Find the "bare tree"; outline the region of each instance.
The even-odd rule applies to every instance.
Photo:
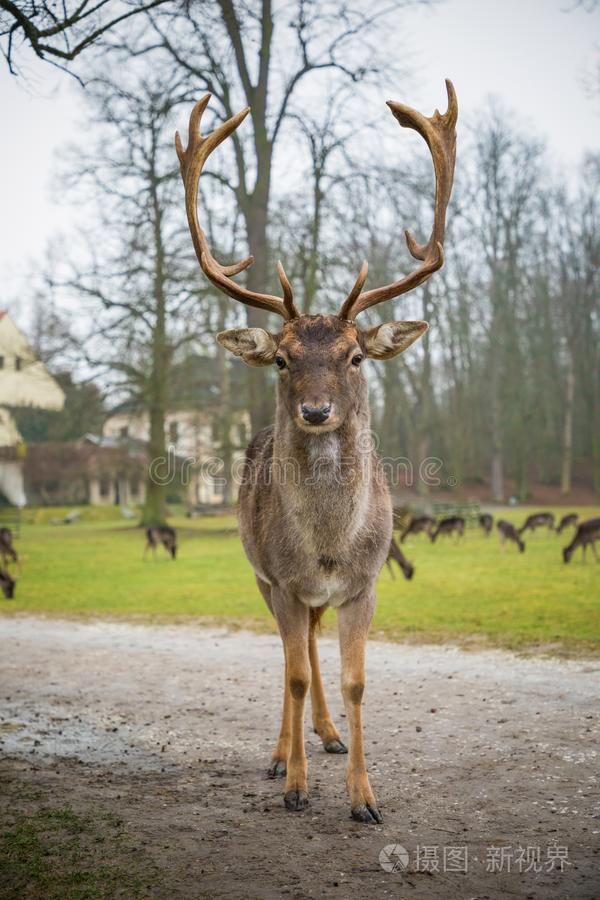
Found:
[[[27,45],[40,60],[63,68],[110,30],[115,28],[125,21],[162,5],[170,0],[152,0],[145,2],[134,0],[65,0],[60,3],[44,0],[0,0],[0,50],[12,75],[19,71],[14,55],[20,54],[23,46]]]
[[[107,380],[111,402],[125,398],[149,418],[149,454],[152,459],[166,458],[165,416],[170,397],[170,385],[173,363],[195,335],[191,312],[197,317],[200,292],[196,270],[189,267],[190,258],[175,208],[177,196],[176,167],[170,139],[175,109],[189,98],[187,91],[176,79],[151,75],[127,87],[125,77],[117,83],[107,79],[96,79],[89,87],[95,135],[94,145],[76,148],[70,153],[68,180],[81,194],[88,217],[98,220],[88,231],[87,265],[81,264],[63,281],[87,311],[90,324],[83,339],[88,361]],[[157,483],[149,473],[143,523],[155,524],[165,520],[165,485]]]
[[[233,192],[245,225],[247,243],[255,264],[247,272],[248,289],[263,291],[272,283],[274,267],[270,267],[269,228],[274,154],[291,113],[303,115],[295,104],[308,80],[326,72],[335,77],[320,81],[320,103],[327,107],[329,91],[337,91],[341,80],[357,85],[380,79],[385,71],[387,84],[398,76],[398,64],[393,68],[383,52],[385,44],[384,25],[396,22],[402,8],[412,4],[414,0],[375,0],[368,8],[364,3],[327,0],[318,4],[297,0],[292,4],[275,6],[270,0],[241,5],[229,0],[217,0],[210,4],[188,3],[183,13],[168,7],[151,16],[154,32],[126,45],[135,55],[165,50],[180,72],[185,72],[196,92],[206,91],[212,93],[220,119],[230,118],[244,103],[251,107],[249,121],[232,137],[236,181],[220,176]],[[249,374],[249,406],[254,430],[264,426],[270,419],[270,398],[264,370],[257,368]],[[265,326],[265,313],[249,308],[246,319],[253,326]]]
[[[564,222],[556,249],[560,267],[561,306],[560,331],[566,364],[566,378],[563,435],[562,485],[564,493],[570,489],[575,439],[574,429],[577,423],[579,451],[592,458],[594,488],[600,491],[600,357],[598,335],[600,323],[600,204],[598,199],[600,188],[600,156],[588,155],[582,163],[580,174],[580,186],[575,196],[568,198],[565,191],[558,197],[557,212]]]
[[[528,393],[522,389],[525,372],[520,307],[527,277],[528,250],[536,235],[536,192],[539,188],[541,145],[506,126],[506,112],[494,106],[478,124],[475,145],[475,174],[471,204],[473,233],[479,241],[486,272],[486,291],[489,313],[487,321],[487,362],[492,450],[491,461],[492,496],[496,500],[504,499],[505,446],[509,440],[515,461],[515,472],[521,496],[526,496],[527,465],[529,457],[527,420],[530,413]]]

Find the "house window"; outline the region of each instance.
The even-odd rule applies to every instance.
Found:
[[[169,440],[171,444],[176,444],[178,440],[178,425],[177,421],[172,421],[169,425]]]
[[[21,371],[22,367],[22,361],[21,357],[17,356],[15,358],[15,370],[17,371]]]
[[[119,430],[120,437],[125,438],[127,438],[129,434],[129,427],[127,426],[121,426]]]
[[[4,356],[0,356],[0,369],[3,369],[5,360]]]
[[[110,480],[107,478],[101,478],[99,488],[101,497],[108,497],[110,492]]]

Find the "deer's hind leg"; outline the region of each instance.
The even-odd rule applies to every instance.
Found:
[[[317,632],[322,609],[310,609],[309,638],[309,657],[311,669],[311,700],[313,728],[322,740],[324,748],[328,753],[343,754],[347,753],[347,748],[343,742],[333,722],[327,705],[321,676],[317,642]]]

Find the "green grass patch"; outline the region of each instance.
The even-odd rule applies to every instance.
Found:
[[[517,647],[540,644],[559,651],[572,649],[600,651],[600,566],[588,550],[588,563],[582,564],[579,550],[570,565],[563,564],[560,549],[569,542],[572,532],[559,536],[542,530],[526,537],[527,551],[520,555],[513,544],[501,549],[496,532],[487,539],[477,530],[469,530],[463,542],[442,538],[433,546],[422,535],[408,540],[403,549],[416,568],[414,580],[406,583],[399,572],[393,581],[385,568],[380,576],[374,632],[386,638],[467,641],[474,638],[500,646]],[[179,531],[179,558],[172,563],[160,548],[157,562],[143,560],[144,535],[141,529],[122,520],[80,521],[70,525],[24,524],[18,546],[24,563],[15,601],[1,601],[1,610],[36,613],[163,618],[197,617],[264,628],[272,627],[270,615],[255,585],[252,571],[243,553],[233,515],[191,520],[176,518],[170,521]],[[531,509],[503,510],[498,514],[520,524]],[[581,519],[600,514],[597,508],[579,509]]]
[[[2,830],[0,834],[0,900],[15,900],[23,898],[42,898],[46,900],[92,900],[117,897],[140,898],[148,895],[148,877],[136,874],[132,861],[135,857],[118,819],[108,814],[100,813],[93,817],[76,815],[70,807],[52,808],[42,806],[29,812],[4,809]],[[124,857],[125,867],[113,861]],[[20,805],[24,797],[19,797]]]

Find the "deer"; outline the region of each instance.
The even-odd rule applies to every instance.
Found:
[[[144,550],[143,558],[146,559],[148,550],[152,549],[154,560],[156,560],[156,549],[161,543],[173,560],[175,560],[177,551],[176,534],[175,530],[169,526],[153,526],[146,529],[146,544]]]
[[[596,562],[599,558],[595,545],[596,541],[600,540],[600,516],[583,522],[578,525],[576,533],[571,542],[567,547],[563,548],[563,559],[564,563],[569,563],[574,552],[578,547],[582,547],[582,553],[583,561],[586,562],[586,557],[587,545],[591,546]]]
[[[393,536],[392,536],[386,561],[391,577],[395,578],[392,565],[392,561],[396,562],[402,571],[404,576],[407,580],[411,580],[414,575],[414,567],[406,558],[395,540]]]
[[[6,600],[7,599],[13,599],[16,585],[15,580],[6,569],[0,568],[0,588]]]
[[[504,547],[507,540],[516,543],[521,553],[525,552],[525,544],[522,539],[519,532],[512,523],[501,519],[497,521],[497,528],[500,534],[501,545]]]
[[[448,535],[455,534],[457,541],[464,536],[466,524],[465,519],[461,516],[450,516],[439,521],[436,528],[430,535],[433,544],[436,540],[440,535]]]
[[[0,556],[2,559],[3,566],[6,567],[7,559],[9,559],[18,564],[18,555],[13,544],[13,538],[11,529],[7,527],[0,527]]]
[[[556,532],[559,536],[567,527],[576,527],[578,522],[578,518],[579,518],[577,513],[571,513],[563,516],[560,521],[556,528]]]
[[[400,536],[400,543],[404,543],[407,537],[411,535],[416,535],[420,533],[425,533],[430,539],[436,526],[436,520],[429,516],[420,516],[412,519]]]
[[[369,825],[383,821],[366,769],[361,708],[365,689],[365,656],[367,636],[375,605],[375,582],[389,552],[392,535],[392,504],[388,486],[375,452],[364,438],[370,433],[368,390],[363,364],[366,359],[386,360],[404,352],[429,328],[424,321],[395,321],[362,330],[355,321],[362,312],[420,286],[442,267],[446,212],[453,182],[458,105],[453,85],[447,80],[448,108],[443,115],[436,110],[430,118],[395,100],[386,104],[401,126],[416,130],[430,147],[435,177],[434,223],[428,241],[421,245],[406,231],[407,248],[416,262],[409,273],[393,283],[363,290],[369,270],[366,260],[337,314],[301,314],[295,302],[294,293],[281,262],[276,263],[282,296],[256,292],[234,281],[234,276],[249,268],[252,256],[226,266],[215,260],[198,219],[197,201],[202,167],[215,148],[236,130],[249,112],[249,106],[202,137],[200,121],[211,97],[208,93],[195,106],[190,115],[187,148],[177,133],[175,141],[184,188],[188,226],[201,270],[211,283],[234,300],[279,316],[283,321],[277,332],[260,327],[237,327],[216,334],[221,346],[250,366],[275,366],[277,383],[274,424],[259,431],[248,445],[238,498],[239,533],[259,590],[276,621],[284,651],[283,719],[267,775],[284,778],[283,803],[293,813],[307,809],[309,798],[303,724],[306,699],[310,691],[313,726],[327,753],[349,754],[346,781],[352,819]],[[327,607],[337,611],[341,664],[341,686],[349,732],[349,749],[345,746],[329,712],[321,678],[317,642],[319,621]]]
[[[539,527],[545,526],[550,530],[554,530],[554,517],[553,513],[540,512],[528,516],[525,522],[519,530],[519,534],[523,534],[528,529],[534,532]]]
[[[478,521],[481,528],[486,537],[489,537],[493,529],[493,516],[488,513],[481,513],[479,517]]]

